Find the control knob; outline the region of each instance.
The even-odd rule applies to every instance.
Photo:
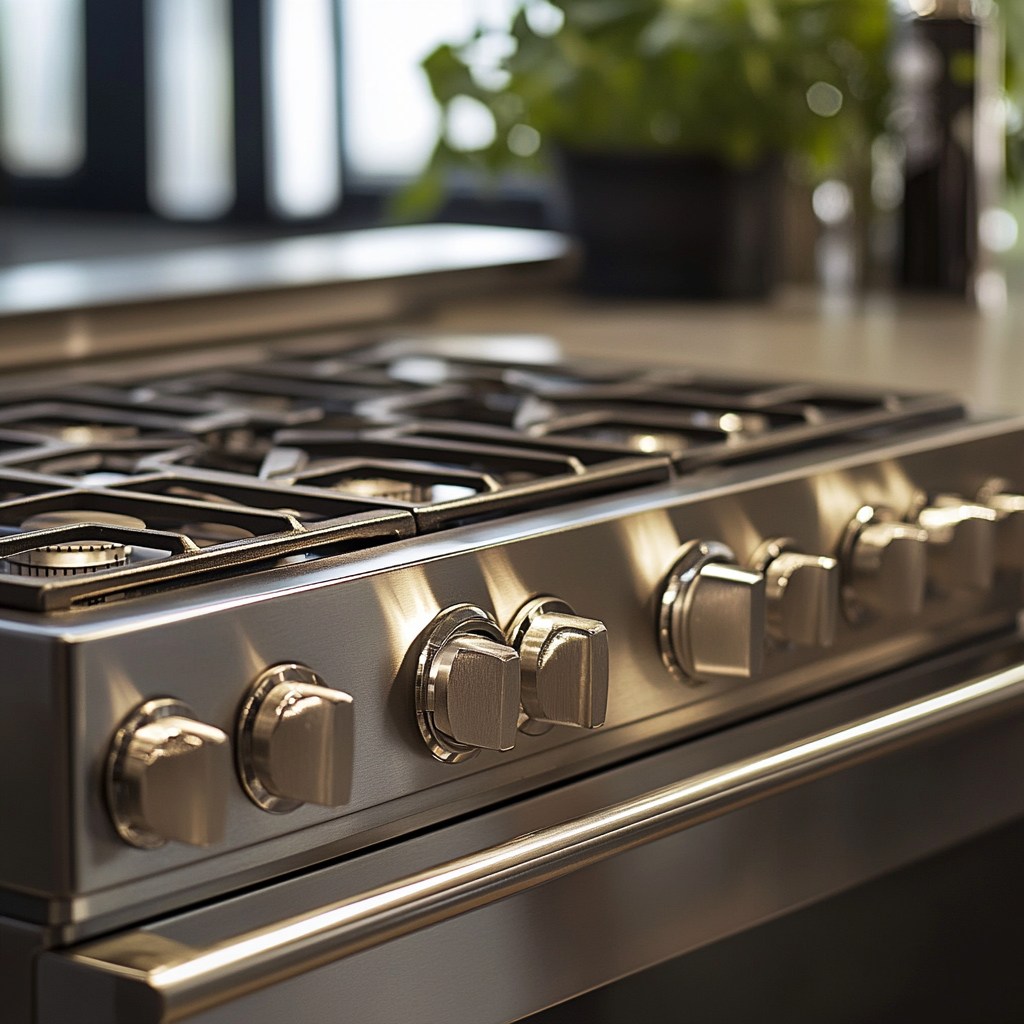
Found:
[[[514,747],[520,711],[520,655],[508,643],[492,617],[478,607],[465,604],[450,607],[439,614],[427,629],[427,638],[418,657],[415,692],[416,714],[421,734],[436,759],[451,763],[468,759],[483,749],[506,751]]]
[[[739,566],[731,549],[722,543],[711,541],[692,541],[681,549],[667,579],[659,614],[659,639],[663,661],[673,676],[688,682],[725,677],[748,679],[758,676],[762,666],[765,620],[765,581],[762,573]]]
[[[206,847],[224,839],[228,785],[231,774],[230,744],[225,732],[196,720],[191,708],[173,699],[155,699],[142,704],[131,713],[117,731],[107,760],[106,783],[108,805],[116,830],[125,841],[138,847],[155,848],[170,840]]]
[[[996,512],[995,543],[995,562],[1001,568],[1020,571],[1024,568],[1024,494],[1009,492],[1007,480],[993,479],[986,482],[978,493],[977,504],[986,506]]]
[[[353,771],[354,729],[353,699],[349,694],[327,687],[323,680],[307,666],[291,663],[274,666],[263,672],[250,689],[239,716],[236,737],[236,754],[240,779],[249,797],[262,809],[282,814],[306,803],[337,808],[349,802]]]
[[[842,593],[844,610],[850,621],[857,622],[872,614],[895,617],[913,616],[920,613],[923,606],[928,566],[928,532],[919,525],[902,522],[888,509],[863,506],[848,526],[841,547],[841,560],[843,578]]]
[[[984,592],[992,587],[995,553],[995,530],[998,514],[993,508],[969,502],[957,495],[938,495],[931,504],[921,509],[916,519],[927,532],[929,553],[929,578],[939,592],[966,591]]]
[[[839,601],[839,563],[835,558],[803,554],[791,538],[778,538],[764,542],[752,558],[752,567],[765,576],[766,629],[777,640],[808,646],[831,646],[835,638]]]
[[[609,672],[607,630],[602,622],[575,615],[569,605],[553,597],[543,596],[531,600],[520,609],[507,630],[508,642],[519,651],[521,670],[521,731],[533,734],[544,732],[553,725],[565,725],[594,730],[604,724],[607,704]]]

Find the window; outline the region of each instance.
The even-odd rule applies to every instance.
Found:
[[[230,209],[235,199],[231,21],[230,0],[147,0],[148,193],[154,210],[170,218],[204,220],[219,217]]]
[[[7,172],[24,177],[64,177],[76,172],[85,155],[84,105],[84,0],[0,0],[0,160]]]
[[[463,41],[479,23],[498,29],[507,28],[516,0],[339,0],[342,10],[344,125],[344,144],[347,164],[353,175],[365,179],[400,179],[417,175],[433,151],[439,115],[420,62],[443,41]]]
[[[266,110],[267,114],[269,202],[274,211],[285,218],[305,218],[326,215],[336,207],[341,197],[341,179],[338,113],[337,36],[333,0],[264,0]]]

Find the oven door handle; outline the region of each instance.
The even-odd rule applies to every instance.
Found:
[[[141,929],[42,956],[41,988],[60,984],[64,1006],[76,985],[95,998],[98,983],[109,997],[110,1019],[118,1024],[158,1024],[178,1020],[357,952],[493,902],[777,793],[838,771],[942,731],[965,727],[983,716],[1005,712],[1011,702],[1024,699],[1024,669],[1022,665],[960,685],[816,736],[692,777],[586,815],[514,839],[409,876],[390,884],[202,948],[193,948]]]

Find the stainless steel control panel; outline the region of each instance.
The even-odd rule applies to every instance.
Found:
[[[167,905],[181,889],[219,891],[398,834],[650,747],[880,671],[965,639],[1011,626],[1021,603],[1024,532],[1022,429],[974,425],[823,463],[799,454],[766,467],[721,469],[679,483],[411,539],[357,555],[343,555],[101,609],[58,614],[41,623],[26,614],[7,614],[0,631],[65,651],[74,740],[67,771],[83,797],[72,827],[65,875],[0,852],[0,881],[9,888],[79,897],[66,913],[100,917],[128,904]]]

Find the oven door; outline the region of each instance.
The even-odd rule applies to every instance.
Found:
[[[511,1021],[911,862],[1024,814],[1024,643],[1014,637],[998,639],[670,748],[459,822],[125,932],[39,955],[36,962],[36,1015],[41,1024],[155,1024],[166,1021],[394,1024],[398,1021],[474,1024]]]

